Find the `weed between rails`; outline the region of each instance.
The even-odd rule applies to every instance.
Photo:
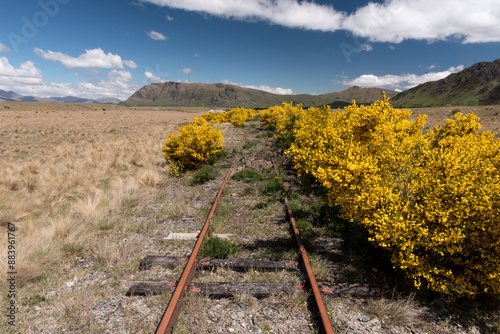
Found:
[[[202,184],[212,180],[215,180],[220,174],[220,173],[210,166],[206,166],[201,169],[197,171],[193,174],[193,182],[196,184]]]
[[[235,173],[230,177],[233,179],[238,181],[242,181],[246,183],[252,183],[257,181],[261,181],[265,179],[264,175],[254,170],[249,169],[245,169],[243,170]]]
[[[204,243],[200,251],[201,255],[205,257],[211,257],[219,259],[223,259],[231,257],[236,257],[238,250],[235,244],[227,240],[222,239],[217,237],[209,237]]]

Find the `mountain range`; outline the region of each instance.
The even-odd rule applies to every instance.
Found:
[[[88,99],[71,96],[63,97],[54,97],[42,98],[31,96],[24,96],[11,91],[0,90],[0,101],[25,102],[53,102],[76,103],[83,103],[106,104],[117,104],[122,101],[112,97],[107,97],[96,99]]]
[[[459,72],[451,74],[445,78],[437,81],[428,82],[402,92],[391,99],[394,106],[401,107],[428,107],[450,105],[489,105],[500,104],[500,59],[490,62],[479,62]]]
[[[361,104],[371,103],[382,97],[383,89],[377,88],[362,88],[354,86],[340,92],[336,92],[319,95],[300,94],[294,95],[279,95],[259,90],[232,85],[219,83],[215,84],[193,83],[167,82],[163,83],[153,83],[143,87],[136,92],[129,98],[120,104],[127,106],[164,106],[231,107],[260,108],[266,108],[273,105],[279,105],[283,102],[301,103],[306,107],[324,105],[330,105],[334,107],[341,107],[352,104],[352,99]],[[385,89],[387,96],[391,97],[395,96],[397,92]]]
[[[126,100],[122,102],[115,98],[87,99],[69,96],[61,97],[40,98],[31,96],[23,96],[11,91],[0,90],[0,101],[37,102],[91,103],[110,104],[118,104],[126,106],[163,106],[170,107],[174,106],[193,107],[231,107],[264,108],[274,105],[280,105],[283,101],[287,102],[300,103],[305,107],[329,105],[335,108],[352,104],[353,99],[359,104],[369,104],[381,98],[384,91],[395,107],[428,107],[450,105],[485,105],[500,104],[500,59],[490,62],[479,62],[459,72],[451,74],[443,79],[425,83],[399,93],[395,91],[378,88],[363,88],[354,86],[342,91],[318,95],[301,94],[293,95],[279,95],[259,90],[221,83],[214,84],[169,82],[149,84],[141,88]]]

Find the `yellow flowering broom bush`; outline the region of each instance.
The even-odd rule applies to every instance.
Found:
[[[225,123],[229,123],[229,113],[227,112],[218,112],[210,111],[205,113],[201,116],[201,117],[205,119],[207,122],[217,124]]]
[[[217,157],[223,150],[223,137],[221,131],[210,126],[205,119],[201,118],[194,118],[193,122],[179,128],[179,136],[173,133],[169,135],[167,140],[164,145],[163,150],[167,161],[174,163],[174,170],[185,168],[193,168],[202,163],[207,162]]]
[[[291,102],[290,104],[283,102],[281,106],[277,106],[271,107],[267,109],[261,110],[258,113],[264,125],[275,130],[276,130],[276,137],[283,140],[292,136],[293,136],[293,130],[297,121],[305,115],[306,115],[306,111],[304,111],[301,104],[294,106]]]
[[[247,120],[252,120],[255,116],[255,109],[247,109],[238,107],[232,110],[225,112],[208,112],[203,114],[202,117],[208,122],[217,124],[224,123],[230,123],[235,126],[239,127],[243,125]]]
[[[432,246],[435,253],[416,254],[415,259],[416,263],[421,263],[421,273],[417,279],[421,277],[435,290],[462,295],[473,296],[480,293],[500,294],[500,143],[491,132],[477,133],[481,125],[475,121],[479,118],[473,114],[465,116],[456,113],[454,120],[448,120],[444,126],[435,128],[427,134],[428,150],[423,158],[426,178],[421,180],[422,190],[415,199],[415,217],[426,222],[425,228],[421,240]]]
[[[386,98],[369,106],[358,106],[354,103],[343,111],[331,112],[326,108],[311,108],[304,112],[283,108],[270,108],[260,116],[264,123],[277,129],[278,136],[291,130],[295,139],[286,153],[291,156],[299,176],[311,175],[327,192],[329,204],[341,207],[345,219],[359,223],[367,229],[372,243],[390,252],[393,265],[404,271],[416,287],[426,286],[432,290],[460,296],[472,297],[479,293],[500,293],[500,169],[500,145],[490,132],[478,134],[479,126],[474,115],[463,116],[457,113],[456,118],[424,135],[422,131],[426,117],[421,115],[414,121],[407,120],[412,111],[394,109]]]

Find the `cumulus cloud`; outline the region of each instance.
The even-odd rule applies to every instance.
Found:
[[[109,72],[108,77],[110,79],[117,82],[128,82],[132,80],[133,76],[131,72],[123,70],[113,70]]]
[[[19,68],[15,68],[11,65],[6,57],[0,57],[0,84],[23,85],[34,85],[39,84],[43,81],[43,77],[42,73],[39,69],[35,67],[34,63],[30,61],[27,61],[21,64]]]
[[[500,8],[497,0],[479,0],[472,2],[468,0],[443,0],[439,1],[429,0],[395,0],[391,1],[387,0],[383,3],[375,3],[371,2],[346,18],[343,23],[343,28],[358,36],[369,38],[372,41],[398,43],[406,39],[426,40],[431,41],[461,39],[463,43],[494,42],[500,41]]]
[[[128,67],[131,68],[136,69],[138,66],[134,61],[130,60],[123,60],[123,64]]]
[[[448,70],[439,72],[432,72],[421,75],[411,74],[396,75],[388,74],[390,75],[379,76],[371,74],[364,74],[352,80],[345,80],[341,83],[348,86],[352,86],[354,85],[364,87],[385,87],[395,89],[408,89],[423,83],[431,81],[436,81],[444,78],[453,73],[459,72],[464,69],[463,64],[455,67],[450,67]]]
[[[255,89],[271,93],[281,95],[294,95],[293,90],[289,88],[273,87],[265,85],[256,86],[252,85],[245,85],[241,87]]]
[[[109,72],[107,79],[91,81],[87,81],[79,83],[65,83],[49,82],[44,80],[42,72],[30,61],[26,61],[16,68],[11,65],[6,57],[0,57],[0,89],[14,92],[23,95],[42,97],[63,96],[76,96],[84,98],[115,97],[123,100],[127,98],[135,92],[139,88],[137,84],[131,83],[132,75],[130,72],[122,70],[113,70]]]
[[[168,39],[168,37],[167,37],[161,33],[156,31],[148,31],[150,32],[146,32],[148,36],[154,40],[157,40],[164,41]]]
[[[0,52],[9,52],[12,50],[4,45],[4,44],[0,43]]]
[[[219,16],[241,20],[261,20],[280,25],[292,28],[297,28],[326,31],[334,31],[339,28],[343,14],[335,10],[330,6],[322,5],[307,1],[285,0],[214,0],[210,1],[202,0],[141,0],[143,1],[162,6],[206,13]]]
[[[215,0],[211,1],[201,0],[142,0],[140,1],[168,7],[200,12],[233,19],[254,21],[259,20],[291,28],[299,28],[308,30],[329,31],[344,30],[357,36],[367,38],[373,42],[384,42],[399,43],[406,39],[434,41],[439,40],[460,40],[465,43],[500,42],[500,7],[497,0],[477,0],[473,2],[469,0],[386,0],[382,3],[371,2],[351,13],[336,10],[333,6],[319,4],[310,1],[288,0]]]
[[[50,50],[46,51],[35,47],[34,53],[46,60],[51,60],[55,62],[59,62],[69,69],[79,68],[96,69],[122,69],[126,66],[133,68],[138,67],[132,60],[124,60],[118,55],[109,52],[106,54],[101,48],[87,50],[76,58],[60,52],[54,52]]]
[[[131,95],[140,88],[138,85],[130,83],[111,81],[113,80],[101,80],[94,82],[70,83],[44,82],[38,85],[20,85],[4,84],[0,81],[0,89],[11,90],[19,94],[23,95],[41,97],[54,97],[75,96],[83,98],[95,99],[103,97],[113,97],[124,100],[131,96]]]
[[[222,83],[227,84],[238,86],[245,88],[249,88],[264,91],[275,94],[282,95],[294,95],[293,91],[289,88],[273,87],[266,85],[254,86],[256,85],[247,85],[230,81],[228,80],[223,80]]]
[[[166,79],[155,75],[151,72],[149,71],[145,71],[144,74],[145,77],[148,82],[166,82]]]
[[[184,68],[181,70],[184,75],[187,75],[191,73],[193,71],[189,68]]]

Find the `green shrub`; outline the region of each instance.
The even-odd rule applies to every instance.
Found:
[[[213,180],[217,178],[220,174],[210,166],[207,166],[197,171],[193,174],[193,182],[197,184],[202,184],[211,180]]]
[[[312,226],[310,222],[304,219],[300,219],[296,220],[296,226],[300,233],[303,238],[311,238],[314,236],[314,232],[312,228]]]
[[[242,181],[246,183],[250,183],[254,181],[264,180],[265,177],[257,171],[249,169],[247,169],[234,173],[231,178],[238,181]]]
[[[261,185],[260,190],[261,193],[269,196],[276,195],[280,194],[283,190],[283,189],[279,181],[279,178],[275,177],[276,178],[271,179],[267,182]]]
[[[200,250],[200,254],[204,257],[211,257],[221,259],[237,256],[238,252],[235,244],[227,240],[222,239],[217,237],[209,237],[203,244]]]
[[[267,207],[268,205],[268,203],[266,202],[260,202],[256,203],[256,204],[252,206],[252,210],[262,209]]]

